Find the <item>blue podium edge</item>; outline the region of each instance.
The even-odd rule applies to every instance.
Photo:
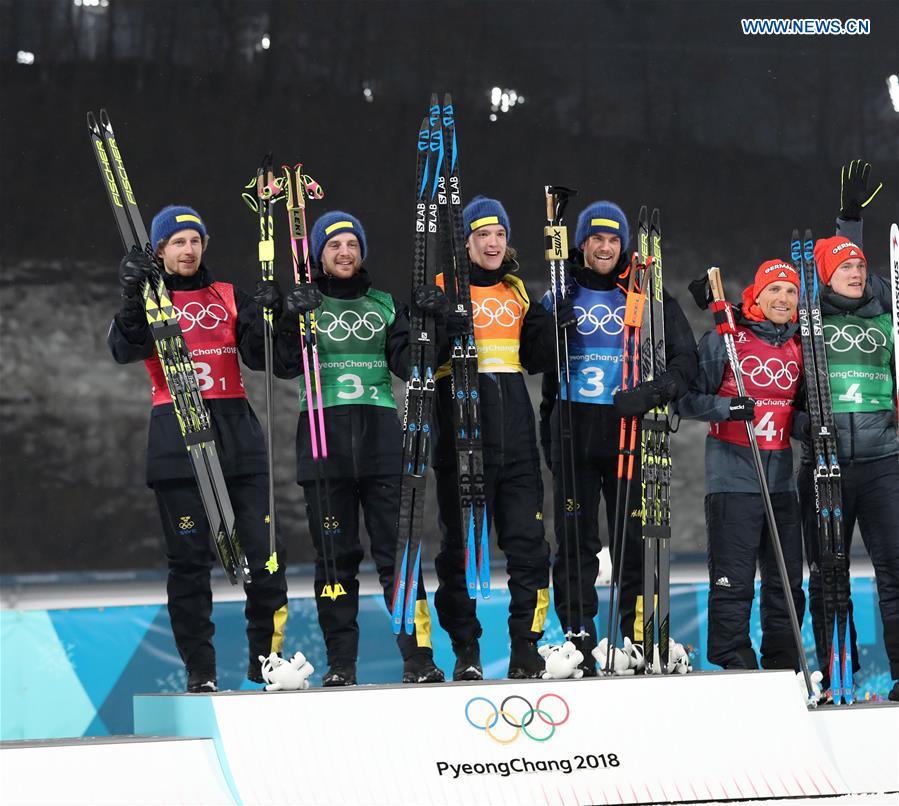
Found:
[[[213,740],[222,775],[236,804],[244,804],[229,765],[217,719],[212,695],[198,694],[137,694],[133,698],[134,735],[151,737],[169,737],[174,732],[178,737],[209,739]]]

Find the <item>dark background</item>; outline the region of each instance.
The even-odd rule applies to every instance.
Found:
[[[380,287],[408,299],[415,137],[431,91],[452,91],[456,104],[465,197],[480,193],[503,199],[532,297],[541,293],[547,277],[542,258],[543,184],[558,183],[580,188],[569,221],[591,200],[611,197],[633,217],[641,203],[662,208],[667,282],[701,334],[710,320],[689,303],[684,284],[710,265],[721,265],[733,299],[764,259],[785,255],[791,227],[811,226],[820,236],[831,234],[839,203],[839,165],[855,157],[866,157],[886,186],[865,216],[866,254],[875,270],[886,266],[888,224],[899,208],[899,117],[889,100],[885,78],[899,68],[895,53],[899,6],[896,2],[421,2],[280,2],[276,0],[111,1],[93,7],[67,0],[0,1],[0,212],[0,507],[3,573],[160,568],[164,562],[153,496],[142,484],[149,388],[142,366],[116,367],[105,348],[106,325],[119,304],[116,270],[121,248],[86,136],[85,111],[108,108],[145,220],[166,203],[188,203],[202,212],[212,237],[207,261],[219,276],[249,289],[256,280],[256,221],[239,196],[266,150],[279,162],[302,162],[327,193],[309,216],[340,207],[358,215],[368,231],[368,268]],[[675,439],[674,550],[699,551],[704,547],[702,425],[686,422]],[[299,492],[292,482],[296,385],[277,383],[276,466],[280,512],[293,564],[311,559]],[[742,36],[741,17],[851,17],[871,19],[869,36]],[[525,101],[490,121],[493,86],[515,90]],[[276,231],[278,278],[289,285],[289,255],[282,229]],[[264,413],[261,378],[245,373],[252,402]],[[17,51],[34,52],[34,65],[17,64]]]

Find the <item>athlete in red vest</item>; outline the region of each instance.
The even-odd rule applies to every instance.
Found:
[[[266,451],[262,430],[245,394],[237,354],[252,369],[264,369],[263,319],[260,305],[280,308],[280,293],[275,283],[261,280],[252,299],[229,283],[215,281],[202,260],[208,241],[205,225],[198,213],[190,207],[167,206],[153,218],[150,237],[194,364],[202,395],[210,412],[220,458],[236,520],[236,528],[248,560],[253,582],[245,586],[249,663],[246,677],[255,682],[263,683],[258,656],[281,651],[287,612],[287,598],[282,545],[277,548],[282,568],[272,574],[263,568],[268,557],[268,477]],[[168,567],[168,607],[175,643],[187,670],[189,692],[217,691],[210,571],[214,561],[207,520],[145,314],[141,286],[153,269],[149,256],[136,248],[122,259],[119,273],[123,306],[112,322],[107,340],[114,357],[120,365],[144,360],[150,378],[152,401],[145,479],[155,493],[166,540]]]
[[[796,396],[802,374],[802,357],[796,323],[800,280],[793,266],[781,260],[770,260],[759,266],[754,283],[744,290],[742,306],[733,308],[737,326],[735,341],[747,397],[738,396],[732,368],[727,361],[723,340],[713,328],[699,342],[700,373],[680,403],[681,416],[709,421],[710,427],[706,445],[706,516],[710,586],[708,616],[708,659],[725,668],[759,668],[748,630],[757,565],[761,575],[761,667],[799,669],[789,618],[744,421],[752,420],[761,453],[797,613],[802,617],[805,601],[802,586],[802,542],[790,437]]]

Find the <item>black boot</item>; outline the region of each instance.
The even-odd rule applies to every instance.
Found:
[[[322,682],[322,687],[332,687],[353,686],[357,684],[356,675],[356,667],[354,663],[347,663],[335,662],[323,677]]]
[[[203,693],[208,694],[218,691],[216,673],[214,669],[198,669],[188,671],[188,678],[186,690],[189,693]]]
[[[443,673],[434,663],[433,658],[430,652],[417,652],[404,661],[403,670],[403,684],[416,684],[442,683],[446,680]]]
[[[536,641],[521,637],[513,637],[511,641],[511,651],[507,678],[512,679],[540,679],[545,669],[545,663],[543,658],[538,654]]]
[[[596,662],[592,652],[596,645],[594,636],[588,634],[582,638],[574,637],[569,639],[582,654],[584,659],[579,665],[578,668],[583,671],[583,678],[593,678],[597,677],[597,671]],[[615,648],[620,650],[620,647]]]
[[[453,672],[453,681],[474,681],[483,679],[483,671],[480,658],[478,639],[475,638],[465,643],[452,643],[453,649],[456,656],[456,661]]]
[[[899,702],[899,680],[897,680],[888,696],[888,700],[895,702]]]

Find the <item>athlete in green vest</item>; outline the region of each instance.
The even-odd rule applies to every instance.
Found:
[[[366,256],[366,237],[359,220],[347,213],[333,210],[317,220],[311,232],[311,258],[318,272],[314,282],[298,285],[285,297],[281,333],[292,331],[294,337],[279,335],[276,374],[286,378],[299,377],[304,369],[298,325],[300,317],[314,310],[323,402],[327,457],[319,466],[327,482],[327,500],[321,487],[316,491],[312,441],[305,398],[302,402],[297,431],[297,480],[304,490],[309,527],[317,553],[314,586],[318,615],[326,646],[329,668],[323,679],[323,686],[355,685],[359,637],[357,618],[359,595],[358,569],[364,553],[359,537],[360,505],[371,542],[371,552],[389,608],[392,593],[401,474],[402,434],[392,389],[391,372],[405,381],[409,371],[409,324],[407,307],[387,293],[374,289],[363,263]],[[444,674],[434,665],[430,637],[431,625],[424,585],[419,581],[414,636],[401,632],[397,640],[404,662],[403,683],[443,682]],[[330,568],[333,557],[338,585],[328,586],[321,531],[323,516],[329,516],[332,537],[324,547]],[[341,587],[345,594],[334,595]]]
[[[821,305],[841,475],[843,523],[847,554],[856,522],[874,568],[886,650],[892,680],[899,680],[899,481],[899,441],[896,414],[896,382],[893,355],[896,348],[892,335],[890,287],[888,280],[869,272],[862,246],[861,210],[876,194],[864,163],[855,161],[843,169],[841,211],[837,221],[839,235],[817,241],[814,252],[819,277],[822,283]],[[822,687],[829,688],[826,632],[815,512],[811,457],[805,444],[798,479],[807,557],[810,569],[809,600],[820,667],[825,675]],[[853,658],[858,671],[858,654],[852,629]],[[888,696],[899,702],[899,681]]]

